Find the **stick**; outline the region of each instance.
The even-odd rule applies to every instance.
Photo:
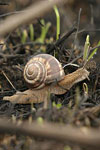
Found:
[[[41,17],[41,15],[42,15],[48,11],[56,4],[60,4],[64,2],[64,0],[52,0],[50,1],[46,0],[44,1],[40,1],[35,4],[33,4],[29,7],[23,10],[21,13],[15,14],[9,17],[4,21],[0,24],[0,36],[2,36],[12,31],[17,28],[17,27],[30,21],[31,20]],[[68,0],[65,1],[68,3]]]
[[[24,122],[20,125],[13,124],[9,121],[1,119],[0,120],[0,133],[5,133],[21,135],[36,137],[49,139],[56,140],[62,142],[66,141],[67,142],[71,142],[71,144],[73,143],[82,145],[83,146],[89,146],[97,148],[100,148],[100,129],[97,130],[85,128],[79,128],[73,127],[69,125],[70,126],[64,125],[58,125],[53,123],[49,123],[49,124],[44,122],[43,124],[40,124],[34,121],[33,123],[29,124],[28,122]]]
[[[71,29],[61,37],[61,38],[56,41],[56,43],[47,49],[48,53],[49,53],[54,50],[56,46],[58,46],[64,42],[72,33],[76,32],[76,28],[73,28]]]

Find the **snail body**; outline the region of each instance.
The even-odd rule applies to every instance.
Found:
[[[40,54],[38,55],[37,55],[31,58],[25,66],[24,71],[24,78],[29,87],[37,89],[40,89],[46,85],[48,85],[55,82],[56,80],[57,82],[63,79],[65,75],[64,71],[61,64],[56,58],[51,55],[47,54]]]

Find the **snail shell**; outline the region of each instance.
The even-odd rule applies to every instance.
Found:
[[[39,89],[45,86],[46,85],[53,83],[53,82],[62,80],[64,78],[65,74],[61,64],[56,58],[51,55],[47,54],[41,54],[37,55],[30,59],[28,63],[26,65],[24,69],[24,78],[26,82],[29,86],[29,87]]]

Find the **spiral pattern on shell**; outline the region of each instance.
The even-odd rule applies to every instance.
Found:
[[[54,82],[57,81],[59,81],[63,79],[65,75],[64,71],[61,64],[60,63],[56,58],[51,55],[47,54],[41,54],[37,55],[30,59],[28,63],[26,65],[24,69],[24,78],[27,84],[32,88],[40,89],[40,88],[44,87],[44,86]]]

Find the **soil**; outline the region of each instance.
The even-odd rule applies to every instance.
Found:
[[[100,20],[98,15],[100,8],[100,3],[98,0],[92,1],[83,1],[77,0],[77,6],[75,1],[69,7],[65,6],[58,9],[61,14],[61,22],[62,20],[61,29],[61,36],[70,30],[69,23],[73,27],[75,21],[78,22],[79,9],[82,8],[82,11],[80,17],[81,19],[79,23],[79,34],[77,34],[77,38],[75,39],[76,34],[74,33],[58,46],[55,46],[55,49],[51,50],[50,47],[55,44],[56,31],[55,16],[54,12],[44,17],[46,22],[51,22],[51,26],[43,43],[37,42],[41,32],[41,27],[40,20],[34,24],[34,39],[35,40],[31,41],[29,31],[29,25],[25,25],[20,27],[5,37],[0,39],[2,44],[0,46],[0,118],[7,118],[12,120],[15,117],[17,120],[28,121],[31,117],[33,121],[41,118],[45,121],[50,122],[55,122],[59,124],[64,124],[66,125],[71,124],[77,126],[100,128],[100,109],[95,113],[90,110],[95,107],[100,105],[100,58],[99,60],[100,52],[100,48],[98,49],[97,54],[95,54],[91,61],[95,63],[93,67],[91,62],[88,68],[90,72],[89,81],[87,79],[73,86],[66,94],[58,96],[59,95],[51,95],[50,98],[51,102],[47,110],[41,109],[44,103],[37,104],[33,104],[34,108],[33,110],[31,104],[13,104],[8,101],[3,101],[3,96],[13,95],[17,91],[24,91],[28,88],[24,80],[23,75],[23,70],[25,65],[30,58],[34,55],[41,53],[48,53],[55,56],[61,62],[63,66],[68,63],[76,59],[75,64],[82,65],[82,57],[78,58],[78,56],[82,54],[87,33],[90,37],[91,47],[95,47],[100,39],[99,36],[100,28]],[[0,150],[47,150],[84,150],[89,148],[79,146],[72,143],[62,142],[38,138],[32,138],[24,136],[20,136],[4,134],[2,136],[0,133]],[[78,68],[74,66],[69,66],[64,68],[66,74],[74,71]],[[85,96],[83,88],[84,81],[88,86],[88,96],[85,100]],[[27,37],[26,41],[22,44],[22,33],[24,30],[27,31]],[[75,97],[77,88],[79,88],[80,100],[78,103]],[[59,108],[57,107],[60,103],[61,105]],[[88,111],[84,111],[87,109],[88,107]],[[68,20],[65,18],[68,17]],[[93,19],[93,22],[90,20]],[[55,20],[51,19],[54,18]],[[10,81],[9,83],[8,78]]]

